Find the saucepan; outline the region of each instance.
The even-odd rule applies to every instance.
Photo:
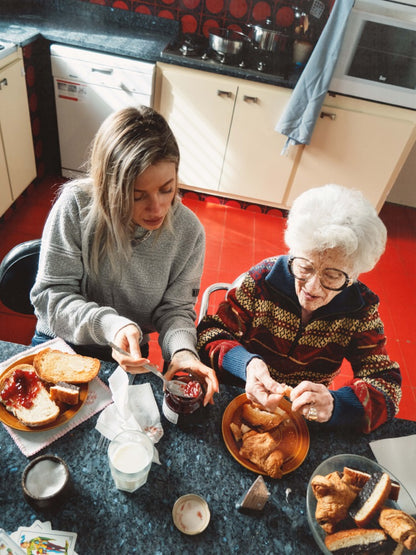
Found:
[[[267,19],[264,25],[259,25],[247,24],[247,26],[251,31],[251,39],[254,46],[262,50],[270,52],[279,52],[285,49],[289,35],[284,32],[274,29],[273,30],[272,19]]]
[[[218,28],[211,28],[209,31],[209,44],[210,48],[219,54],[224,55],[236,55],[241,54],[246,45],[251,41],[248,36],[242,33],[230,29]]]

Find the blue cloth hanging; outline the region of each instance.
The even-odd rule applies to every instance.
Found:
[[[310,144],[311,137],[331,80],[339,54],[348,18],[355,0],[337,0],[318,41],[293,91],[287,106],[276,126],[275,130],[287,136],[288,138],[284,151],[290,144]]]

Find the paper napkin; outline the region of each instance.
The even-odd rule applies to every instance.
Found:
[[[414,463],[416,460],[416,434],[402,437],[383,439],[370,442],[370,446],[379,464],[380,464],[394,475],[401,483],[407,491],[413,500],[414,504],[409,499],[405,492],[400,492],[398,502],[402,510],[411,514],[415,514],[416,494],[416,476],[414,468]]]
[[[138,430],[147,434],[155,445],[163,435],[163,429],[161,423],[159,411],[150,383],[146,383],[135,385],[129,385],[127,374],[119,365],[109,379],[109,385],[112,396],[113,402],[103,410],[98,419],[96,425],[96,429],[107,438],[111,440],[119,433],[126,430]],[[158,453],[154,448],[154,462],[159,463]]]

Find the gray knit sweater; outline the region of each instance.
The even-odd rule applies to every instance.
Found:
[[[53,337],[58,336],[70,343],[81,345],[97,344],[104,345],[113,339],[118,330],[129,323],[136,323],[145,334],[155,331],[159,332],[159,341],[164,359],[169,361],[175,352],[182,349],[188,349],[196,353],[195,305],[199,291],[205,251],[205,235],[203,227],[193,212],[179,202],[173,210],[171,229],[164,228],[159,235],[156,231],[141,242],[146,230],[138,226],[131,259],[128,264],[120,259],[120,274],[115,276],[108,260],[103,260],[99,279],[93,279],[86,270],[84,263],[88,255],[90,241],[85,232],[85,217],[88,212],[90,196],[74,184],[64,190],[52,208],[43,231],[39,268],[36,281],[31,293],[31,300],[34,305],[38,331]]]

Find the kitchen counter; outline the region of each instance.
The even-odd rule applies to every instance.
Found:
[[[41,37],[49,41],[147,61],[154,62],[159,58],[160,53],[170,40],[178,34],[179,23],[172,20],[135,13],[120,9],[115,9],[77,0],[39,0],[35,3],[27,0],[2,0],[0,6],[0,38],[13,42],[23,47]]]
[[[76,549],[80,555],[102,553],[118,553],[125,555],[136,553],[156,554],[193,553],[230,554],[240,551],[249,554],[320,553],[307,524],[305,498],[309,477],[320,462],[333,455],[348,452],[374,459],[368,442],[376,439],[416,434],[416,422],[397,419],[367,436],[322,432],[319,425],[308,423],[310,434],[310,450],[303,464],[295,471],[279,480],[265,479],[271,495],[262,512],[253,515],[236,511],[235,504],[252,484],[258,475],[241,466],[229,453],[222,439],[221,420],[225,407],[243,390],[230,386],[222,386],[214,406],[207,407],[204,421],[200,425],[184,430],[170,424],[162,417],[164,435],[157,445],[162,465],[153,464],[147,484],[133,494],[119,492],[113,485],[105,452],[95,449],[100,434],[94,429],[97,414],[40,452],[56,454],[67,462],[72,476],[72,491],[65,505],[51,512],[37,512],[25,502],[20,485],[21,474],[29,461],[19,450],[3,425],[0,426],[0,495],[2,511],[1,525],[9,534],[22,525],[29,526],[37,519],[43,521],[50,520],[54,528],[78,533]],[[195,536],[182,535],[173,525],[171,511],[176,498],[187,493],[197,493],[207,500],[211,513],[210,525],[202,534]],[[157,377],[147,374],[136,377],[136,383],[150,382],[158,405],[161,411],[162,391]],[[24,350],[24,346],[0,341],[0,359],[4,360]],[[99,377],[106,383],[117,365],[103,362]]]
[[[218,63],[210,63],[193,57],[173,57],[161,54],[164,49],[179,33],[179,22],[164,18],[150,16],[76,0],[39,0],[35,3],[28,0],[0,0],[0,39],[9,40],[23,47],[42,37],[48,41],[152,62],[160,61],[244,79],[290,88],[294,88],[301,72],[294,70],[285,75],[275,75]]]

